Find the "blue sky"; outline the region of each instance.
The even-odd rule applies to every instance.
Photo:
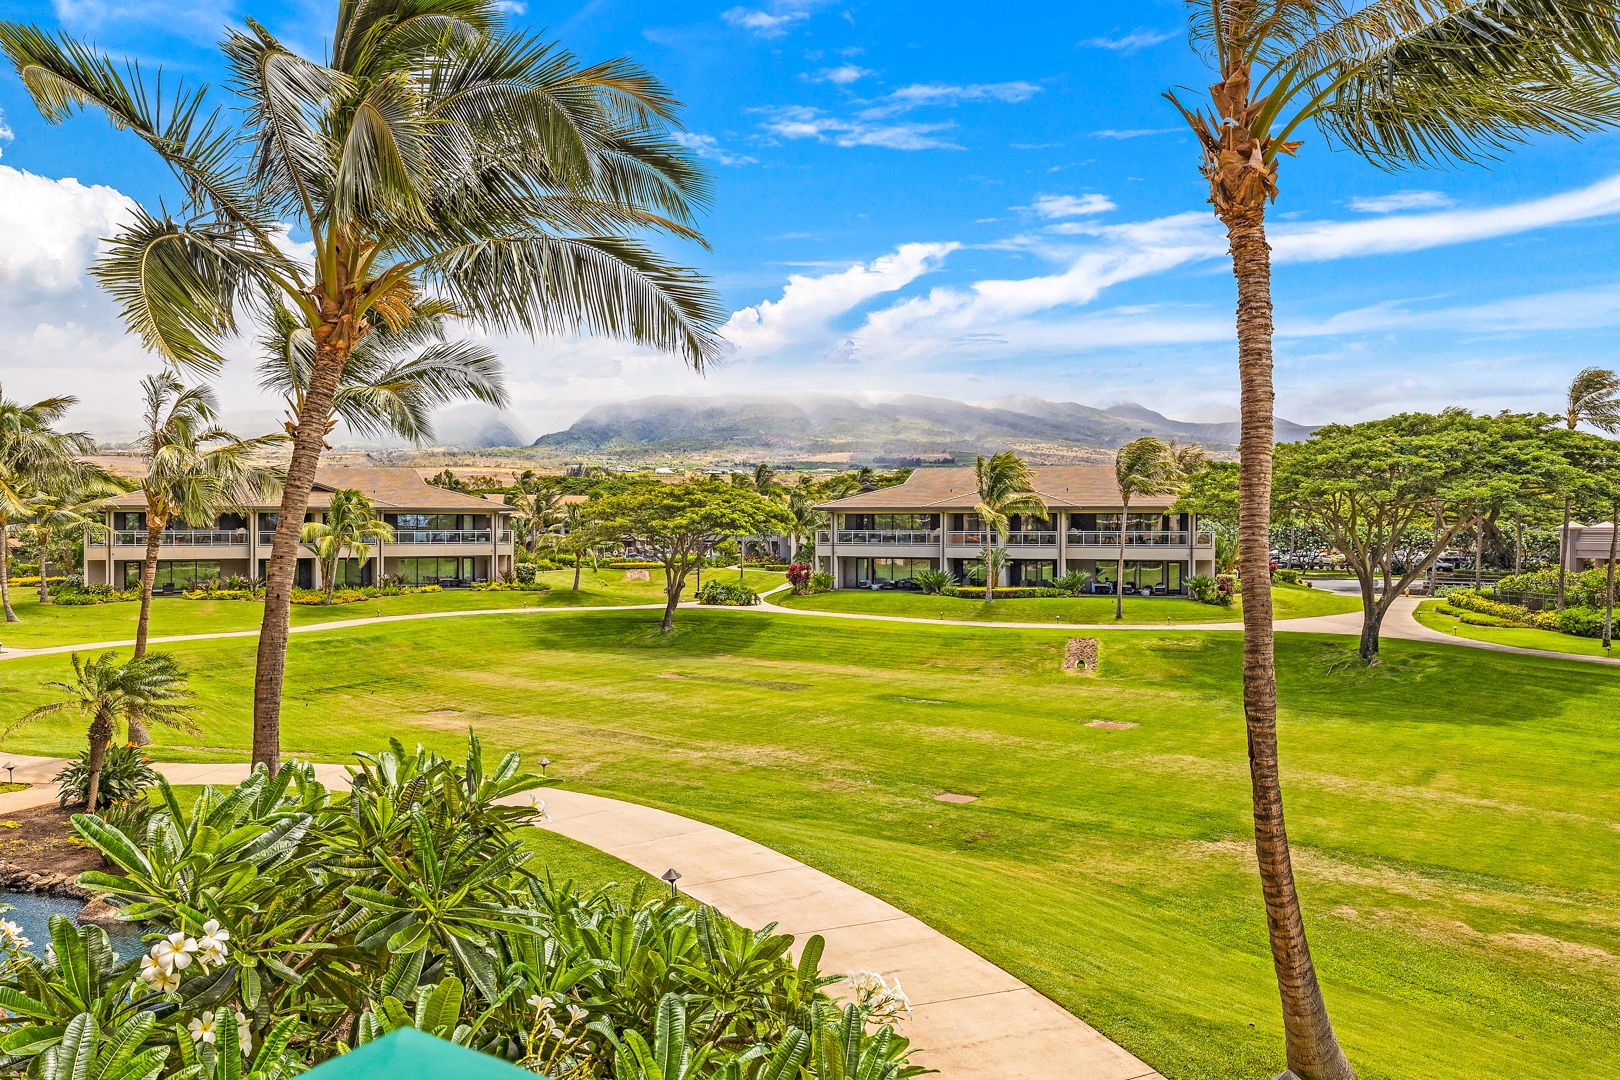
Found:
[[[516,423],[530,435],[564,426],[593,403],[655,393],[803,392],[922,393],[984,401],[1022,393],[1101,406],[1133,400],[1173,415],[1204,415],[1236,404],[1231,283],[1222,237],[1207,208],[1194,145],[1159,92],[1209,81],[1186,43],[1180,2],[986,4],[769,0],[761,4],[579,0],[513,7],[513,22],[544,29],[587,61],[628,54],[659,74],[686,103],[687,142],[713,169],[715,204],[704,225],[713,249],[678,252],[712,276],[730,310],[728,359],[700,379],[670,360],[604,341],[496,341],[510,367]],[[1616,215],[1620,213],[1620,136],[1539,141],[1487,168],[1384,173],[1310,133],[1298,160],[1285,162],[1274,216],[1278,412],[1304,422],[1372,417],[1407,408],[1555,408],[1568,377],[1586,363],[1610,364],[1620,308]],[[0,287],[0,345],[16,358],[4,378],[8,393],[79,391],[90,426],[111,430],[152,359],[126,338],[81,268],[131,199],[152,202],[172,189],[141,147],[94,119],[46,128],[9,72],[0,75]],[[63,28],[181,76],[219,81],[213,43],[224,20],[253,16],[308,53],[320,54],[331,4],[0,2],[4,16]],[[262,420],[277,408],[255,394],[247,362],[234,363],[223,384],[233,411]]]

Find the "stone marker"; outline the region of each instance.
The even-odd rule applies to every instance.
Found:
[[[631,569],[625,571],[624,581],[629,582],[636,581],[645,582],[650,581],[650,571],[646,569]]]

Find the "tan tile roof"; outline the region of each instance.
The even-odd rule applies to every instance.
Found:
[[[974,469],[970,467],[916,469],[903,484],[820,504],[821,509],[892,511],[971,511],[978,501]],[[1065,465],[1061,466],[1032,466],[1035,492],[1050,509],[1117,509],[1121,505],[1112,466]],[[1174,496],[1134,497],[1131,509],[1167,509],[1174,501]]]
[[[413,468],[395,467],[319,467],[309,505],[312,510],[329,506],[332,492],[348,489],[360,490],[370,498],[379,511],[491,512],[492,503],[480,497],[439,488],[429,484]],[[117,509],[143,509],[146,503],[140,492],[131,492],[108,501],[110,506]],[[275,511],[279,505],[279,498],[254,506],[259,511]]]

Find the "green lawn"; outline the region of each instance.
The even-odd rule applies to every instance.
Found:
[[[1596,656],[1606,656],[1600,638],[1591,638],[1532,628],[1482,626],[1466,624],[1437,610],[1443,600],[1428,600],[1418,606],[1415,617],[1419,623],[1432,629],[1459,637],[1530,649]]]
[[[624,570],[583,571],[580,592],[572,591],[573,571],[544,572],[539,578],[552,586],[550,593],[455,590],[391,597],[329,607],[297,605],[292,608],[292,625],[298,626],[386,615],[441,611],[663,603],[663,573],[658,570],[649,571],[649,582],[626,582]],[[131,602],[78,607],[39,604],[34,589],[12,589],[12,604],[21,622],[0,625],[0,645],[22,649],[134,639],[139,605]],[[179,597],[158,597],[153,600],[151,633],[154,637],[258,629],[264,610],[259,602],[190,600]],[[748,571],[748,584],[760,592],[781,584],[785,577],[778,572]],[[693,591],[689,580],[686,599]]]
[[[771,602],[798,609],[881,614],[962,621],[1065,622],[1080,624],[1114,624],[1115,599],[1107,596],[1092,596],[985,601],[898,591],[843,590],[806,596],[774,596]],[[1225,608],[1172,597],[1147,598],[1126,597],[1124,602],[1125,624],[1203,623],[1234,622],[1241,620],[1241,604]],[[1280,584],[1273,588],[1274,616],[1283,619],[1343,613],[1361,609],[1359,599],[1299,586]]]
[[[457,754],[470,724],[494,747],[548,755],[572,788],[654,804],[740,832],[892,901],[1033,983],[1176,1080],[1270,1077],[1282,1068],[1279,1012],[1253,869],[1237,633],[1163,630],[1104,632],[1100,675],[1061,673],[1062,631],[864,623],[686,610],[669,638],[656,633],[656,612],[634,611],[392,624],[293,639],[285,714],[287,750],[334,760],[393,735]],[[1620,1076],[1620,754],[1612,734],[1616,674],[1595,665],[1386,640],[1380,667],[1362,668],[1342,640],[1292,634],[1279,636],[1282,754],[1296,865],[1329,1006],[1351,1057],[1366,1080]],[[177,645],[206,707],[204,745],[160,731],[165,756],[221,757],[248,744],[252,641],[228,640]],[[0,664],[0,719],[44,700],[37,679],[60,674],[66,660],[50,656]],[[17,732],[4,745],[13,752],[72,753],[83,735],[54,719]],[[981,796],[969,806],[934,801],[943,790]],[[1089,726],[1101,720],[1138,724],[1125,731]]]

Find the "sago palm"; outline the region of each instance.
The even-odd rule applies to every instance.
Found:
[[[1183,464],[1203,459],[1201,449],[1194,446],[1181,450],[1152,436],[1146,436],[1128,443],[1116,452],[1114,466],[1115,479],[1122,506],[1120,524],[1116,581],[1116,619],[1123,619],[1123,599],[1129,507],[1133,499],[1174,493],[1178,490],[1184,477]]]
[[[56,427],[78,400],[72,396],[60,396],[26,404],[8,398],[0,391],[0,603],[8,623],[20,621],[11,604],[9,589],[10,565],[9,539],[12,523],[28,513],[27,500],[39,491],[74,487],[84,480],[84,468],[77,460],[77,456],[95,451],[95,440],[85,432],[59,432]]]
[[[1043,517],[1047,514],[1047,507],[1034,490],[1034,476],[1028,465],[1012,451],[1004,451],[988,458],[978,454],[975,463],[975,471],[977,502],[974,512],[980,520],[983,529],[995,531],[1002,545],[1006,544],[1010,530],[1010,516],[1014,514],[1030,514]],[[985,601],[994,599],[995,579],[1007,561],[1004,557],[993,566],[986,562]],[[995,546],[987,541],[986,549]]]
[[[1584,369],[1575,376],[1567,390],[1564,417],[1568,431],[1574,431],[1583,422],[1611,434],[1620,429],[1620,378],[1614,371],[1593,366]],[[1557,610],[1562,611],[1565,606],[1566,582],[1571,515],[1573,498],[1567,493],[1564,500],[1563,520],[1560,536],[1557,596]]]
[[[284,306],[308,332],[314,351],[292,432],[293,443],[270,561],[255,683],[254,760],[279,768],[279,711],[299,532],[345,370],[360,345],[379,330],[403,331],[418,313],[436,307],[492,332],[605,333],[678,354],[697,367],[715,354],[720,308],[706,283],[635,237],[648,231],[694,241],[693,212],[708,196],[703,172],[669,134],[679,104],[653,77],[622,59],[585,67],[558,47],[502,27],[496,0],[381,0],[339,4],[326,58],[302,57],[255,22],[227,33],[222,47],[240,109],[209,110],[205,89],[178,88],[169,99],[135,63],[119,64],[90,46],[25,25],[0,23],[0,41],[41,112],[52,123],[93,108],[147,144],[178,178],[186,201],[177,215],[141,211],[110,243],[94,270],[145,345],[176,365],[212,371],[221,363],[220,345],[255,307]],[[288,225],[312,247],[308,260],[288,253],[281,241]]]
[[[350,489],[334,491],[322,520],[307,522],[302,526],[301,541],[314,553],[322,570],[325,605],[331,605],[339,566],[343,559],[352,558],[362,567],[369,557],[373,542],[394,540],[394,529],[375,515],[372,503],[361,491]]]
[[[1279,194],[1278,156],[1295,154],[1307,124],[1385,168],[1484,159],[1537,133],[1579,135],[1620,119],[1620,97],[1609,74],[1620,55],[1620,8],[1606,0],[1189,0],[1191,39],[1215,74],[1206,105],[1187,104],[1168,93],[1199,141],[1213,209],[1226,229],[1238,292],[1237,329],[1241,414],[1240,546],[1245,630],[1244,679],[1258,857],[1283,1008],[1288,1067],[1303,1080],[1342,1080],[1355,1076],[1332,1031],[1308,947],[1288,854],[1276,755],[1273,629],[1268,575],[1256,572],[1269,562],[1269,511],[1273,438],[1272,309],[1265,209]]]
[[[117,653],[110,651],[86,663],[77,652],[72,654],[73,681],[49,681],[41,684],[66,696],[35,708],[13,722],[5,731],[6,735],[31,722],[73,710],[88,719],[89,768],[87,811],[95,812],[106,749],[116,735],[118,721],[170,726],[194,735],[200,733],[192,718],[194,693],[187,688],[185,673],[170,654],[156,653],[120,662]]]

